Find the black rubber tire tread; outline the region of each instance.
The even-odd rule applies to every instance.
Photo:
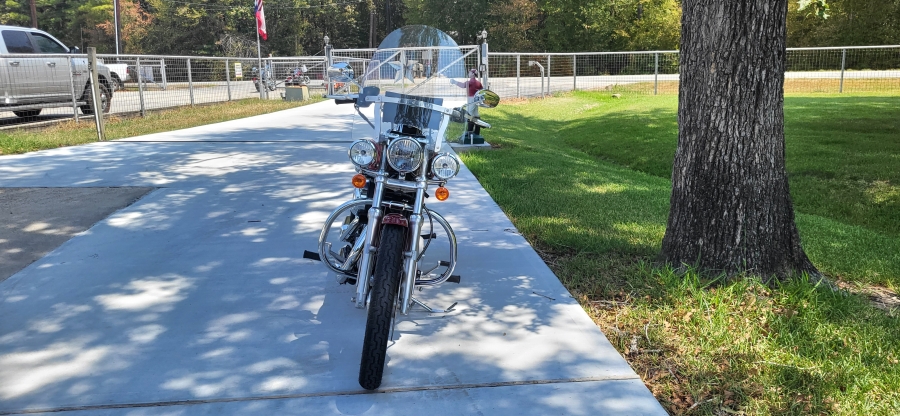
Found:
[[[93,115],[94,113],[91,91],[90,82],[86,87],[83,99],[86,101],[86,104],[80,107],[83,115]],[[105,107],[101,108],[102,113],[109,113],[111,108],[112,92],[108,86],[102,82],[99,82],[100,94],[106,94],[107,100]]]
[[[29,110],[13,111],[14,114],[18,117],[24,118],[35,117],[39,115],[41,113],[42,109],[32,109],[34,110]]]
[[[407,229],[397,225],[385,225],[381,231],[380,241],[377,253],[367,320],[360,365],[359,380],[361,387],[370,390],[376,389],[381,385],[393,314],[402,272],[403,258]]]

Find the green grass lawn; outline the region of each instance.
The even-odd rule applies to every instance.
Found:
[[[866,298],[812,285],[804,280],[770,288],[754,280],[722,281],[690,275],[682,276],[650,266],[660,247],[668,212],[671,166],[677,140],[677,96],[627,96],[616,100],[607,93],[576,92],[549,99],[506,104],[482,114],[496,127],[485,135],[499,149],[464,154],[464,161],[516,225],[536,248],[670,411],[711,414],[740,410],[752,414],[788,413],[897,414],[900,408],[900,319],[872,306]],[[900,98],[880,95],[851,96],[811,95],[785,98],[787,161],[799,229],[809,257],[827,276],[854,285],[900,288]]]

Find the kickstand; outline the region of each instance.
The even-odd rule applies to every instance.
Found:
[[[431,313],[448,313],[453,311],[458,302],[454,302],[450,307],[445,310],[434,309],[430,307],[421,301],[414,297],[411,299],[414,303],[422,307],[426,310]]]

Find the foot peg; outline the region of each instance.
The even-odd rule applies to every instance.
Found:
[[[457,275],[452,275],[448,278],[447,282],[451,283],[455,283],[459,284],[461,279],[461,276]]]
[[[431,313],[448,313],[454,310],[454,307],[459,303],[455,301],[450,307],[445,310],[440,310],[434,309],[430,307],[421,301],[414,297],[412,299],[413,303],[422,307],[427,311]]]
[[[316,252],[312,252],[307,250],[304,250],[303,257],[305,259],[309,259],[319,261],[321,261],[320,255]]]

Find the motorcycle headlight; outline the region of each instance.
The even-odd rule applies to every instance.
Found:
[[[460,161],[455,155],[448,153],[441,153],[434,157],[431,166],[431,171],[436,178],[443,180],[447,180],[454,177],[458,174],[460,167]]]
[[[412,172],[420,167],[423,160],[423,150],[420,144],[414,140],[405,138],[393,141],[388,147],[388,162],[393,168],[402,173]]]
[[[377,153],[375,144],[368,140],[358,140],[352,144],[349,150],[349,157],[354,164],[360,167],[367,168],[377,162]]]

